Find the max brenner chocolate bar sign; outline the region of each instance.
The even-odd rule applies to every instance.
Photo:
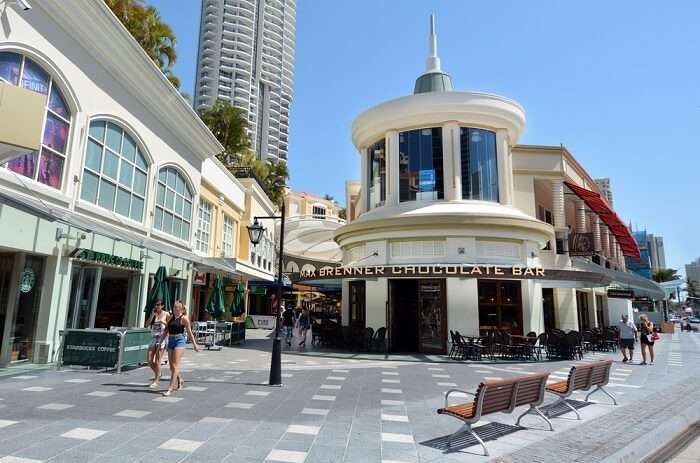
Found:
[[[299,272],[299,280],[339,278],[380,277],[443,277],[447,276],[485,278],[512,278],[519,279],[536,278],[540,279],[546,278],[545,269],[540,267],[515,266],[443,264],[439,265],[406,265],[372,266],[351,267],[345,266],[332,267],[328,266],[318,269]]]

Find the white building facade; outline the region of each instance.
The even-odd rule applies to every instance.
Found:
[[[190,300],[193,272],[208,268],[229,271],[234,267],[196,255],[193,250],[203,162],[222,150],[220,144],[102,1],[77,0],[71,9],[58,2],[34,2],[30,13],[11,4],[4,10],[0,33],[0,88],[17,94],[12,108],[3,100],[0,113],[13,109],[18,131],[24,126],[23,102],[39,100],[43,103],[39,124],[38,149],[26,151],[0,167],[0,366],[25,361],[43,363],[56,360],[61,330],[68,328],[108,328],[112,326],[141,326],[149,284],[159,266],[167,269],[172,299]]]
[[[202,4],[194,106],[199,111],[213,106],[217,99],[222,99],[243,110],[248,122],[252,149],[256,152],[259,159],[287,160],[288,144],[289,113],[292,99],[293,71],[295,48],[296,16],[296,0],[203,0]]]

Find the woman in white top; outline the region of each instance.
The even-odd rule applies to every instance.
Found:
[[[146,326],[150,327],[152,336],[148,351],[147,358],[148,365],[155,374],[151,381],[150,388],[154,388],[159,385],[161,370],[161,363],[168,335],[166,328],[169,313],[164,310],[164,305],[162,300],[156,300],[153,311],[146,322]]]

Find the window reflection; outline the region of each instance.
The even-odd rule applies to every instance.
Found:
[[[48,95],[44,128],[39,152],[24,154],[13,159],[4,164],[10,171],[57,189],[61,187],[63,170],[70,126],[71,113],[60,91],[49,74],[36,63],[20,54],[11,52],[0,52],[0,80],[16,86],[18,85],[33,92]]]
[[[498,193],[498,178],[495,133],[487,130],[461,127],[460,131],[461,147],[461,165],[462,199],[469,200],[480,200],[497,202],[499,200]]]
[[[399,177],[400,201],[429,200],[444,199],[442,128],[425,128],[399,133]]]
[[[383,206],[386,199],[386,145],[385,138],[370,146],[367,151],[368,157],[368,209]]]

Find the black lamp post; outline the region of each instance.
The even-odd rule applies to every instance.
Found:
[[[276,301],[277,301],[277,314],[275,314],[275,334],[273,344],[269,380],[269,384],[275,386],[282,386],[281,367],[281,356],[280,321],[280,310],[282,306],[282,287],[283,265],[284,234],[285,218],[285,207],[283,202],[280,216],[258,216],[254,217],[254,223],[248,227],[249,238],[252,244],[256,245],[260,242],[264,229],[258,220],[261,219],[281,219],[281,223],[279,241],[279,252]]]

